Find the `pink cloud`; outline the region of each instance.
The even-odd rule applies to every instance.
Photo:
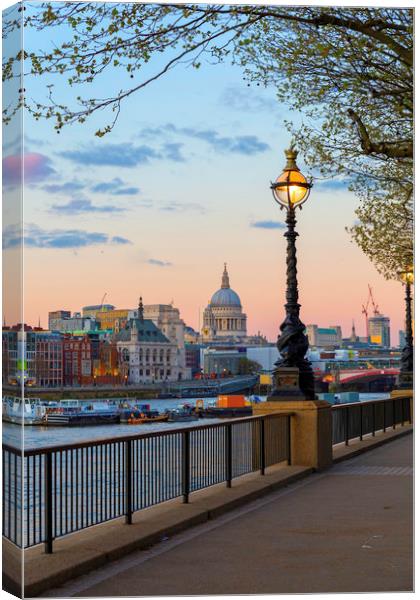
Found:
[[[22,155],[19,154],[6,156],[2,161],[3,171],[3,181],[5,185],[15,185],[20,183],[23,177],[25,183],[31,183],[41,181],[47,178],[51,175],[55,174],[55,170],[51,167],[51,160],[45,155],[38,153],[27,153],[23,155],[23,170],[22,167]]]

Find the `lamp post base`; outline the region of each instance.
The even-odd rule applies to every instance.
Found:
[[[302,401],[306,400],[305,396],[302,392],[299,386],[299,369],[294,367],[277,367],[273,373],[273,388],[271,394],[267,397],[267,401]]]
[[[399,373],[398,382],[398,389],[413,389],[413,372],[411,371],[403,371]]]

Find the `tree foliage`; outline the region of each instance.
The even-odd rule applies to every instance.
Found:
[[[124,100],[152,83],[180,64],[198,68],[204,60],[216,62],[229,59],[242,66],[249,83],[275,87],[279,100],[302,115],[302,124],[287,124],[309,167],[315,169],[321,177],[337,176],[350,181],[352,188],[363,201],[357,215],[361,224],[350,229],[355,240],[387,277],[396,276],[389,262],[383,263],[383,253],[371,255],[383,238],[382,227],[373,226],[374,207],[394,209],[398,219],[402,205],[411,210],[412,176],[413,144],[412,118],[413,112],[413,17],[412,9],[382,8],[195,5],[75,3],[40,3],[38,10],[22,17],[25,26],[41,31],[65,27],[69,35],[65,41],[46,50],[25,50],[23,54],[10,58],[3,67],[3,79],[14,77],[16,62],[23,59],[28,75],[61,74],[72,88],[86,89],[108,69],[122,69],[127,75],[126,89],[109,90],[109,97],[93,98],[74,94],[73,102],[68,105],[56,100],[52,84],[48,103],[22,98],[28,111],[37,119],[46,118],[53,119],[58,132],[67,124],[84,121],[96,112],[110,110],[108,121],[95,134],[100,137],[110,132],[117,119]],[[20,106],[9,106],[3,111],[6,123]],[[4,26],[4,35],[21,24],[19,20],[11,21]],[[395,222],[388,214],[387,223]],[[361,228],[368,226],[362,237]]]

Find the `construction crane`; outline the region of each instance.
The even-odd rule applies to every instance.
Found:
[[[107,295],[107,292],[105,292],[102,298],[100,305],[100,309],[102,312],[104,301]]]
[[[369,340],[369,336],[368,319],[368,310],[371,298],[369,293],[367,300],[365,304],[362,304],[362,314],[365,315],[366,333],[366,339]]]
[[[373,312],[375,316],[378,316],[380,313],[378,304],[376,304],[373,297],[373,293],[372,288],[370,284],[368,284],[369,292],[369,296],[371,300],[373,309]]]
[[[369,334],[368,313],[369,305],[372,304],[373,312],[374,316],[378,316],[380,313],[378,304],[374,301],[373,292],[372,288],[370,284],[368,284],[368,289],[369,291],[367,300],[365,304],[362,304],[362,313],[365,317],[366,329],[366,337],[369,341]]]

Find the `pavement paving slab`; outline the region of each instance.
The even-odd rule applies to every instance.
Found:
[[[121,559],[49,592],[44,596],[64,597],[153,596],[234,594],[360,592],[413,591],[413,512],[412,435],[407,435],[334,466],[327,471],[313,474],[283,490],[273,492],[238,510],[193,528],[152,548]]]

